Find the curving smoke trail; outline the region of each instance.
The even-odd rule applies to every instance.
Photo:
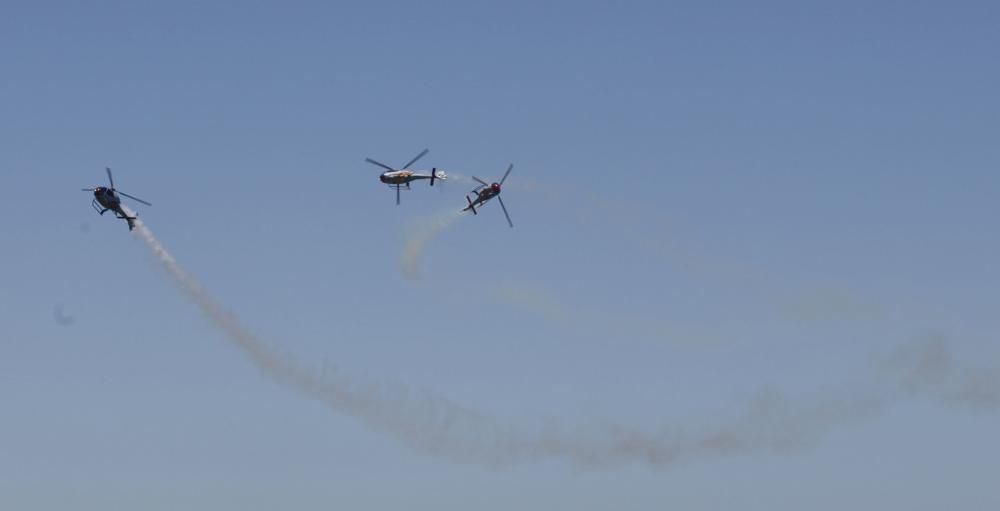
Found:
[[[407,231],[400,256],[400,268],[406,277],[413,279],[419,278],[419,264],[429,243],[447,228],[464,215],[471,214],[457,209],[444,211],[419,219],[413,228]],[[474,185],[478,184],[471,177],[448,170],[448,181]]]
[[[457,209],[444,211],[418,219],[414,227],[407,230],[400,256],[400,267],[404,275],[412,280],[420,278],[419,265],[429,243],[462,216],[469,213]],[[478,184],[471,177],[448,170],[448,181],[474,185]]]
[[[408,230],[400,257],[400,265],[403,272],[407,277],[414,279],[419,278],[419,264],[428,243],[466,213],[458,209],[439,213],[419,221],[413,228]]]
[[[806,406],[792,406],[778,394],[766,392],[749,404],[743,415],[724,426],[690,433],[666,426],[655,432],[645,432],[615,424],[567,430],[553,426],[532,432],[515,428],[442,397],[401,386],[360,383],[335,372],[312,372],[271,348],[212,297],[194,277],[187,273],[141,221],[137,221],[135,231],[188,298],[196,304],[208,320],[269,379],[329,406],[333,411],[348,414],[418,450],[460,461],[491,465],[552,459],[579,465],[603,465],[629,462],[664,467],[679,461],[765,450],[783,451],[812,441],[838,423],[869,417],[906,392],[917,392],[947,400],[968,400],[972,396],[978,404],[995,405],[999,387],[994,371],[978,374],[973,381],[955,367],[940,343],[916,347],[891,359],[894,382],[886,389],[849,394],[846,398],[817,400]]]

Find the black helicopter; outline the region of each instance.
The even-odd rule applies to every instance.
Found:
[[[115,186],[110,168],[105,168],[110,182],[110,187],[99,186],[95,188],[85,188],[81,191],[93,192],[94,198],[92,201],[92,207],[101,215],[110,210],[114,212],[117,218],[126,220],[130,231],[134,228],[136,217],[128,215],[122,207],[119,195],[124,196],[148,206],[153,206],[150,203],[133,196],[117,190]]]

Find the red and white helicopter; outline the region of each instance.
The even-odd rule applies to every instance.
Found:
[[[150,203],[138,198],[117,190],[114,184],[112,174],[110,168],[105,168],[111,185],[110,187],[83,188],[82,191],[93,192],[94,198],[92,201],[92,207],[101,215],[110,210],[114,212],[117,218],[126,220],[130,231],[134,228],[134,221],[137,217],[132,217],[127,215],[121,205],[121,201],[118,195],[124,196],[148,206],[153,206]]]
[[[365,162],[387,169],[379,177],[380,181],[386,184],[391,188],[396,188],[396,204],[400,205],[400,189],[405,186],[408,191],[410,188],[410,182],[422,179],[429,179],[432,187],[436,179],[443,180],[447,178],[446,174],[442,171],[438,171],[433,167],[429,174],[423,174],[407,169],[418,160],[428,153],[430,149],[425,149],[400,169],[396,169],[367,157]]]
[[[466,211],[471,210],[474,214],[478,214],[475,207],[480,207],[492,198],[496,198],[500,204],[511,229],[513,225],[502,199],[499,195],[501,191],[502,185],[512,170],[514,164],[510,164],[507,170],[499,182],[495,182],[489,184],[477,177],[473,176],[471,178],[481,184],[466,196],[469,205],[461,211]],[[473,200],[472,193],[476,194]]]

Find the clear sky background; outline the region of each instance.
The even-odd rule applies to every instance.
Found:
[[[997,389],[1000,191],[1000,10],[995,2],[360,2],[4,2],[0,14],[0,259],[0,509],[804,509],[997,509],[1000,417],[988,399],[969,402],[927,392],[893,394],[877,412],[815,424],[787,448],[716,452],[657,467],[634,461],[590,468],[551,458],[500,466],[436,457],[275,383],[247,362],[174,286],[123,222],[95,215],[80,188],[105,184],[103,167],[113,167],[118,187],[153,203],[138,213],[187,269],[271,346],[317,372],[326,364],[360,380],[422,388],[530,432],[556,423],[569,432],[611,424],[642,431],[698,431],[730,427],[761,392],[781,395],[792,411],[865,395],[895,381],[883,362],[901,345],[942,338],[961,367],[976,367],[987,399]],[[427,242],[417,279],[400,270],[402,247],[439,214],[462,207],[469,183],[456,179],[437,189],[418,182],[398,206],[365,156],[399,166],[426,146],[432,150],[418,165],[491,180],[515,163],[503,195],[516,227],[509,230],[496,203],[443,229]]]

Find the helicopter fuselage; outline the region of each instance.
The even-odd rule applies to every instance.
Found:
[[[130,231],[135,227],[135,216],[129,216],[122,207],[120,199],[113,189],[102,187],[98,187],[94,189],[94,209],[101,215],[108,211],[114,212],[116,217],[120,219],[126,220]]]
[[[105,210],[113,210],[117,211],[120,210],[121,204],[120,198],[110,188],[102,187],[98,187],[94,189],[94,197],[98,204]]]
[[[395,186],[408,185],[410,182],[423,179],[432,179],[432,177],[436,179],[442,180],[446,179],[446,175],[442,172],[433,169],[430,174],[424,174],[409,170],[405,170],[384,171],[379,177],[380,181],[391,186]]]
[[[501,187],[499,183],[494,183],[490,185],[474,191],[476,194],[476,199],[470,199],[470,204],[462,210],[464,211],[475,208],[477,206],[481,205],[499,195],[501,190]]]
[[[410,183],[412,181],[423,178],[430,178],[430,176],[424,176],[418,175],[412,171],[406,170],[397,170],[380,174],[379,178],[381,182],[391,185],[402,185]]]

